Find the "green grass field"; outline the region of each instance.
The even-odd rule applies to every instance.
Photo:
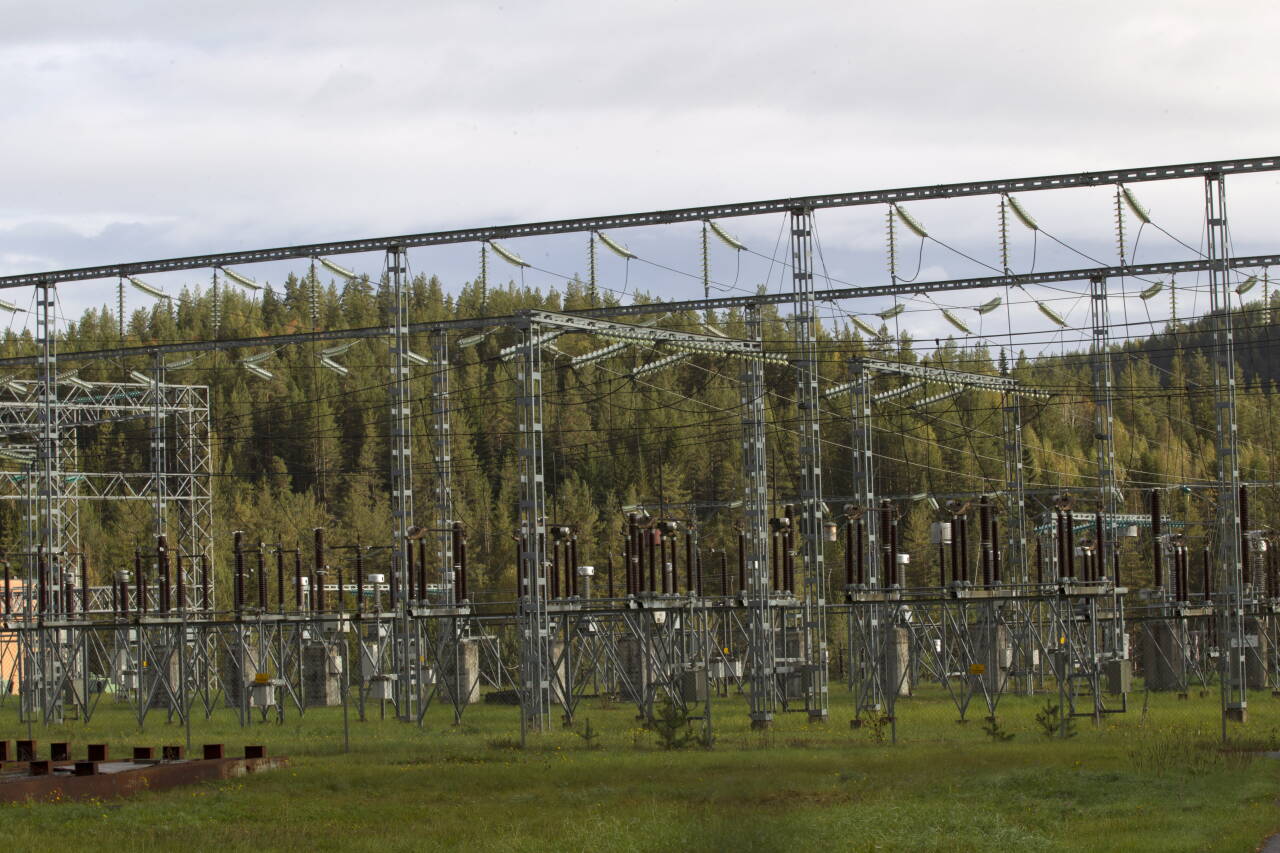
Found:
[[[1108,717],[1100,726],[1083,719],[1071,740],[1046,739],[1034,719],[1045,698],[1007,696],[998,708],[1000,725],[1013,739],[1000,741],[983,731],[983,711],[974,707],[968,724],[957,724],[955,708],[940,693],[898,701],[898,744],[879,740],[875,727],[850,728],[848,694],[835,686],[829,724],[810,725],[802,714],[781,715],[768,733],[751,732],[741,697],[722,699],[715,706],[715,748],[664,749],[627,704],[583,700],[576,730],[557,728],[519,748],[517,712],[511,707],[473,705],[459,727],[446,707],[432,708],[422,729],[385,719],[351,723],[351,752],[343,755],[341,709],[326,709],[242,730],[228,712],[193,723],[193,744],[224,741],[233,755],[246,743],[266,743],[271,753],[291,755],[292,768],[232,782],[208,784],[107,803],[28,804],[2,807],[8,849],[424,850],[435,849],[558,850],[791,850],[807,844],[830,850],[998,850],[1251,851],[1280,826],[1280,762],[1254,751],[1280,748],[1280,700],[1263,693],[1251,698],[1249,725],[1233,728],[1233,748],[1221,749],[1217,693],[1180,700],[1171,695],[1133,695],[1127,713]],[[77,757],[88,742],[107,741],[118,751],[132,744],[182,743],[183,729],[154,714],[141,734],[127,709],[102,705],[92,723],[34,730],[39,741],[70,739]],[[26,737],[26,728],[10,721],[0,728],[3,738]],[[597,736],[589,742],[580,735],[588,719]]]

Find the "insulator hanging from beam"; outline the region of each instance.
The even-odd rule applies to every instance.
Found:
[[[825,398],[832,398],[844,395],[850,393],[857,385],[866,380],[860,379],[834,386],[821,394]]]
[[[362,277],[355,272],[340,265],[322,256],[315,256],[314,259],[327,269],[339,276],[347,280],[354,280]]]
[[[473,347],[479,344],[489,336],[494,330],[490,329],[471,335],[462,337],[457,340],[456,347],[464,349]]]
[[[738,251],[742,251],[746,249],[745,245],[727,233],[718,223],[713,220],[708,219],[704,220],[712,232],[728,246]]]
[[[1139,298],[1145,301],[1149,300],[1160,293],[1163,289],[1164,285],[1162,282],[1156,282],[1144,290],[1139,294]]]
[[[708,333],[721,338],[728,339],[730,336],[721,330],[710,324],[705,322],[699,324],[702,329]]]
[[[352,341],[320,350],[320,355],[324,357],[334,357],[344,354],[352,349],[358,342]]]
[[[679,352],[658,359],[635,368],[631,373],[631,378],[638,378],[652,373],[692,357],[691,353]]]
[[[1066,320],[1053,309],[1045,303],[1038,300],[1034,300],[1039,310],[1047,317],[1062,328],[1067,328],[1069,325]]]
[[[729,351],[722,354],[728,358],[747,359],[752,359],[758,357],[761,361],[765,363],[785,366],[791,364],[786,356],[780,353],[772,352],[746,353],[737,351]]]
[[[1136,218],[1144,224],[1149,224],[1151,221],[1150,215],[1146,208],[1139,202],[1133,192],[1127,186],[1122,186],[1121,191],[1126,203]]]
[[[80,378],[72,371],[58,377],[57,381],[71,386],[81,391],[92,391],[93,387],[90,383]]]
[[[404,357],[409,361],[420,366],[431,366],[432,364],[431,360],[410,350],[406,349],[403,353]]]
[[[927,405],[948,400],[958,396],[967,389],[963,386],[928,397],[923,398],[910,404],[912,408],[918,409]]]
[[[349,375],[349,369],[343,365],[330,358],[322,356],[319,360],[320,364],[330,370],[344,377]]]
[[[502,258],[513,265],[520,267],[530,267],[531,265],[514,253],[494,241],[489,241],[488,245]]]
[[[882,392],[872,396],[873,402],[880,402],[893,399],[907,395],[924,386],[925,382],[921,380],[910,382],[898,388]]]
[[[634,259],[638,256],[611,238],[603,232],[597,231],[596,235],[604,245],[616,254],[625,259]]]
[[[879,337],[879,331],[855,315],[850,315],[850,319],[854,326],[868,335],[872,337]]]
[[[972,334],[971,329],[963,322],[947,309],[941,309],[941,312],[945,319],[958,329],[966,334]]]
[[[135,277],[130,276],[126,279],[133,287],[155,298],[162,299],[170,299],[170,296],[162,290]]]
[[[275,378],[273,373],[253,363],[242,362],[241,365],[247,372],[264,379],[271,380]]]
[[[523,351],[525,344],[524,341],[505,347],[499,351],[499,358],[505,361],[513,359]],[[537,346],[547,346],[550,342],[566,333],[567,330],[556,330],[540,335],[537,340]]]
[[[275,350],[269,350],[264,352],[241,358],[240,362],[244,364],[258,364],[270,357],[274,354]]]
[[[1065,328],[1069,325],[1065,319],[1052,308],[1045,303],[1035,298],[1022,287],[1018,288],[1035,303],[1039,311],[1060,327]]]
[[[1242,296],[1251,290],[1256,284],[1258,280],[1257,275],[1250,275],[1246,280],[1236,287],[1235,291],[1237,294]]]
[[[25,309],[21,309],[17,305],[5,300],[0,300],[0,310],[7,311],[13,313],[25,313]]]
[[[219,267],[225,277],[238,284],[250,290],[257,291],[262,289],[262,285],[251,279],[229,268],[223,267]]]
[[[570,367],[578,367],[596,362],[626,349],[633,342],[627,341],[620,341],[570,358]]]
[[[929,236],[927,231],[923,225],[902,207],[896,203],[892,206],[897,215],[908,228],[919,237],[926,238]]]
[[[980,315],[984,315],[993,311],[1002,304],[1002,298],[997,296],[992,299],[978,306],[973,309]]]
[[[1039,227],[1037,223],[1017,198],[1011,195],[1006,195],[1008,202],[1016,217],[1027,228],[1034,231],[1038,231]]]
[[[885,321],[898,316],[904,312],[905,308],[904,304],[899,303],[888,309],[886,311],[877,313],[876,316]]]

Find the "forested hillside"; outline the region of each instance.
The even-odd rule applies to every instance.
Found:
[[[334,358],[350,371],[346,377],[319,365],[317,343],[283,347],[261,363],[275,378],[265,379],[246,371],[237,360],[262,350],[207,353],[169,373],[169,381],[210,385],[214,436],[217,551],[225,554],[231,530],[243,529],[251,541],[295,543],[323,524],[332,542],[386,543],[390,529],[387,489],[387,343],[369,338]],[[644,502],[656,514],[688,518],[688,501],[725,502],[739,498],[739,362],[705,354],[633,380],[630,370],[667,353],[631,346],[615,357],[574,369],[568,358],[609,342],[565,335],[548,349],[545,387],[547,474],[551,519],[580,531],[582,559],[598,563],[620,548],[621,507]],[[1202,481],[1213,471],[1212,370],[1206,355],[1211,338],[1202,324],[1172,326],[1116,352],[1116,454],[1129,510],[1144,508],[1140,488]],[[498,356],[516,334],[496,326],[481,342],[452,343],[451,405],[456,516],[467,525],[476,596],[507,595],[511,588],[518,485],[514,404],[516,365]],[[848,379],[847,358],[863,353],[992,374],[1004,372],[1052,393],[1048,400],[1022,403],[1025,476],[1030,490],[1092,485],[1096,465],[1089,362],[1081,353],[1035,357],[974,340],[916,343],[906,338],[865,340],[849,327],[827,323],[821,330],[822,371],[829,387]],[[1000,398],[988,392],[970,391],[917,412],[902,398],[877,408],[876,435],[881,492],[904,496],[1001,489],[1006,477]],[[169,310],[164,303],[129,314],[123,346],[383,325],[385,291],[375,281],[320,282],[313,271],[255,299],[225,288],[216,313],[208,284],[183,291]],[[1240,314],[1239,416],[1244,478],[1275,480],[1273,323],[1256,304]],[[412,281],[410,308],[412,321],[507,314],[525,307],[578,308],[594,302],[584,285],[571,284],[561,293],[468,285],[452,298],[433,277]],[[82,544],[97,572],[132,564],[133,548],[148,535],[149,507],[142,503],[85,505]],[[794,493],[795,376],[786,366],[766,367],[771,492],[779,504]],[[81,430],[80,461],[86,470],[147,470],[148,423],[131,421]],[[834,396],[823,409],[825,490],[834,513],[851,492],[849,397]],[[429,410],[430,369],[413,371],[415,500],[420,517],[428,518],[434,473]],[[116,314],[104,306],[66,325],[57,344],[63,353],[121,344]],[[656,305],[650,320],[666,327],[746,336],[741,313],[664,315]],[[926,525],[938,515],[924,500],[904,498],[905,543],[920,554],[911,571],[926,577]],[[735,509],[697,509],[705,549],[731,545]],[[85,380],[120,379],[149,365],[140,357],[131,362],[100,360],[79,367]],[[786,319],[770,307],[762,312],[767,349],[786,353],[793,334]],[[1210,506],[1206,496],[1172,493],[1171,512],[1201,518]],[[30,336],[10,334],[3,345],[7,356],[33,352]],[[8,504],[4,540],[16,548],[17,503]],[[1132,572],[1143,560],[1135,545],[1124,556]],[[1048,498],[1038,495],[1027,504],[1038,513]],[[428,353],[426,337],[415,336],[414,350]],[[1271,519],[1265,497],[1255,513]],[[903,380],[880,379],[886,389]]]

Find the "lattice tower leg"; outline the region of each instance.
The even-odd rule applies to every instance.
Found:
[[[740,381],[740,395],[743,414],[744,556],[748,574],[747,606],[749,613],[748,672],[750,716],[752,728],[767,728],[773,719],[775,662],[767,536],[767,477],[763,362],[758,356],[745,359]],[[760,341],[761,327],[757,310],[750,308],[747,315],[748,337]]]
[[[546,730],[551,701],[550,672],[550,621],[547,609],[546,513],[543,440],[541,347],[540,326],[531,321],[523,331],[523,356],[518,379],[520,386],[517,399],[521,444],[519,460],[520,501],[519,506],[519,525],[521,544],[519,572],[525,583],[519,611],[519,628],[521,640],[521,724],[522,738],[529,726],[541,732]]]
[[[432,371],[431,393],[434,439],[434,474],[433,503],[438,566],[443,570],[444,604],[456,603],[456,571],[451,528],[453,522],[451,434],[450,414],[448,338],[443,330],[432,334],[431,345]],[[428,568],[424,566],[420,569],[425,572]]]
[[[152,407],[150,431],[150,450],[152,481],[152,540],[166,533],[167,508],[166,479],[167,475],[165,421],[167,413],[165,404],[164,378],[164,365],[158,353],[153,361],[152,384],[149,391],[152,397]]]
[[[213,534],[212,485],[212,461],[210,445],[210,420],[208,388],[200,386],[180,386],[172,389],[176,447],[170,499],[176,501],[178,514],[178,546],[186,556],[183,570],[188,608],[213,610],[215,606],[214,584],[209,585],[208,600],[204,600],[200,578],[207,560],[211,579],[214,575],[211,546]]]
[[[1115,451],[1115,428],[1113,404],[1114,376],[1109,340],[1110,321],[1106,277],[1093,277],[1090,286],[1091,303],[1092,339],[1090,358],[1095,422],[1095,437],[1099,495],[1098,510],[1104,514],[1101,542],[1097,543],[1098,578],[1113,577],[1118,552],[1118,528],[1112,520],[1120,510]],[[1124,625],[1122,613],[1118,609],[1113,619],[1109,621],[1106,644],[1116,657],[1122,657],[1124,652]]]
[[[1027,583],[1029,579],[1025,502],[1025,474],[1023,462],[1023,447],[1021,409],[1017,396],[1005,393],[1002,409],[1008,519],[1005,523],[1007,550],[1008,579],[1018,583]]]
[[[1206,177],[1205,190],[1207,236],[1207,257],[1210,263],[1211,316],[1215,326],[1215,345],[1213,349],[1214,396],[1218,485],[1217,516],[1218,559],[1224,579],[1218,611],[1221,672],[1221,688],[1224,740],[1228,719],[1243,722],[1247,719],[1247,691],[1244,614],[1245,598],[1239,493],[1240,480],[1236,410],[1236,390],[1233,323],[1228,270],[1229,240],[1224,177],[1220,174]]]
[[[796,349],[795,360],[799,428],[800,496],[800,542],[803,550],[804,598],[802,603],[805,707],[811,721],[825,721],[828,717],[828,663],[826,605],[826,576],[823,539],[819,374],[816,343],[817,321],[814,299],[813,261],[813,213],[806,209],[798,209],[791,212],[791,245],[793,280],[793,324]]]
[[[406,605],[409,599],[407,563],[408,531],[413,522],[413,502],[411,452],[411,397],[409,385],[409,323],[406,286],[406,259],[403,247],[394,246],[387,251],[386,262],[391,292],[389,310],[391,322],[389,404],[389,436],[392,525],[391,562],[390,568],[395,596],[392,605],[397,617],[393,630],[393,670],[396,674],[395,697],[398,716],[402,719],[414,719],[414,709],[409,706],[414,693],[411,689],[413,655],[409,648],[410,644]]]
[[[872,396],[871,375],[859,368],[853,380],[852,395],[852,441],[853,485],[865,523],[865,542],[863,556],[866,573],[866,582],[873,587],[879,582],[881,570],[877,509],[872,431]]]

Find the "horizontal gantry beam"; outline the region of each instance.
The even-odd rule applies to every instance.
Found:
[[[840,300],[943,292],[1127,277],[1142,278],[1163,275],[1173,275],[1207,271],[1212,263],[1204,258],[1192,260],[989,276],[936,281],[835,288],[814,291],[815,301],[831,302]],[[623,306],[613,306],[573,311],[577,316],[621,316],[651,314],[659,310],[671,312],[694,311],[792,303],[796,297],[790,293],[768,293],[750,295]],[[1227,259],[1227,267],[1234,269],[1262,268],[1280,263],[1280,253]]]
[[[815,292],[815,299],[826,302],[865,298],[1090,280],[1096,278],[1143,277],[1208,271],[1211,262],[1206,259],[1092,268],[935,281],[820,290]],[[207,340],[58,353],[58,362],[72,362],[254,348],[291,346],[308,343],[377,338],[390,334],[386,326],[220,340]],[[746,296],[606,307],[559,312],[553,316],[580,318],[602,318],[727,309],[791,303],[796,297],[790,293],[765,293]],[[409,324],[409,332],[416,334],[445,331],[528,327],[532,311],[519,315],[426,322]],[[1237,270],[1280,265],[1280,253],[1230,258],[1226,266]],[[38,365],[39,355],[0,358],[0,366],[7,367]],[[653,334],[667,331],[644,327],[642,331]],[[548,320],[547,325],[565,326]],[[579,326],[577,331],[592,331]],[[539,312],[550,317],[553,312]]]
[[[1006,179],[796,197],[605,216],[410,234],[103,265],[0,277],[0,289],[7,288],[276,261],[385,251],[394,247],[406,248],[570,233],[770,214],[800,209],[815,210],[923,200],[1169,180],[1219,175],[1274,171],[1280,169],[1280,156]]]

